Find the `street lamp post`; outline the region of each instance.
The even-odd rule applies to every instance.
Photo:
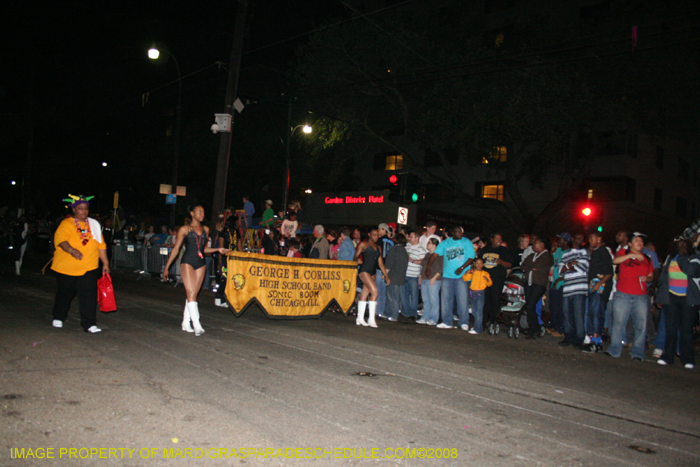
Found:
[[[166,51],[173,60],[177,71],[178,79],[178,100],[176,110],[175,137],[174,145],[173,166],[173,175],[171,189],[171,194],[175,195],[175,200],[177,200],[178,169],[181,121],[181,106],[182,84],[182,79],[179,65],[175,56],[166,49]],[[154,44],[148,52],[149,59],[156,60],[160,57],[160,52]],[[175,226],[176,203],[174,203],[171,208],[170,225]]]
[[[288,107],[288,112],[287,131],[285,149],[286,166],[285,175],[285,186],[284,201],[282,206],[283,212],[286,213],[288,206],[288,201],[290,182],[291,171],[290,162],[290,154],[291,138],[294,132],[300,127],[304,133],[309,134],[312,132],[312,127],[307,124],[302,124],[295,127],[291,127],[292,111],[292,105],[293,99],[290,94],[290,99]]]

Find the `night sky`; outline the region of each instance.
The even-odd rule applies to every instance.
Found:
[[[177,69],[168,59],[156,64],[145,55],[152,42],[164,45],[177,57],[183,77],[183,118],[179,183],[188,186],[188,202],[202,202],[210,208],[219,138],[210,132],[214,112],[222,112],[236,9],[236,1],[167,1],[67,1],[15,2],[3,8],[3,49],[0,58],[0,149],[3,158],[1,205],[18,206],[21,202],[20,181],[27,176],[27,205],[37,210],[61,209],[61,199],[69,193],[97,196],[92,209],[104,212],[110,207],[113,193],[118,190],[126,210],[161,215],[167,212],[163,196],[157,193],[159,183],[170,183],[172,176],[172,138],[166,137],[168,128],[173,126],[177,92]],[[250,105],[236,121],[249,138],[233,142],[227,204],[237,203],[237,197],[263,182],[253,174],[269,177],[272,185],[281,185],[283,148],[278,138],[283,134],[287,109],[281,104],[288,89],[286,74],[294,58],[294,48],[303,43],[305,35],[323,23],[347,16],[350,12],[341,3],[324,0],[250,1],[238,95],[263,103]],[[269,164],[262,170],[249,160],[269,157]],[[26,161],[31,142],[33,159]]]

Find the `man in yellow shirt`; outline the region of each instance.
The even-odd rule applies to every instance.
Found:
[[[56,248],[51,269],[57,274],[57,289],[53,311],[53,327],[62,328],[68,314],[73,296],[78,296],[82,328],[89,333],[97,333],[102,330],[96,326],[97,294],[97,281],[101,275],[98,262],[102,261],[102,274],[109,273],[109,262],[106,252],[106,243],[103,238],[99,222],[89,217],[89,200],[93,197],[74,196],[70,195],[71,199],[63,200],[70,202],[73,210],[73,216],[63,220],[56,231],[54,238]]]

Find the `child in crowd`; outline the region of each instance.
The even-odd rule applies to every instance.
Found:
[[[474,326],[468,332],[471,334],[478,334],[483,332],[483,309],[485,301],[485,289],[493,284],[490,274],[484,270],[484,260],[478,257],[474,262],[474,268],[470,269],[463,277],[464,282],[471,282],[470,289],[472,307],[472,311],[474,318]]]
[[[287,257],[298,258],[302,258],[302,255],[300,251],[299,252],[300,247],[300,243],[297,239],[293,239],[289,241],[289,249],[287,255]]]

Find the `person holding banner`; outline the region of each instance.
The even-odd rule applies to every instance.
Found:
[[[362,262],[359,269],[359,276],[363,284],[361,295],[358,304],[358,313],[356,321],[357,325],[367,326],[377,328],[376,317],[378,290],[375,278],[376,271],[380,270],[386,279],[386,286],[390,285],[390,281],[382,258],[381,251],[377,243],[379,236],[377,228],[370,231],[368,239],[358,244],[353,261],[359,261],[360,256],[362,256]],[[368,321],[365,321],[364,317],[366,309],[369,309]]]
[[[218,252],[222,255],[226,255],[231,250],[227,248],[214,248],[206,246],[209,238],[209,229],[202,224],[205,211],[201,205],[195,205],[190,211],[190,223],[179,228],[175,245],[163,271],[163,280],[168,280],[170,266],[175,262],[184,243],[185,249],[181,261],[181,276],[186,292],[186,303],[183,315],[182,330],[188,332],[194,332],[197,337],[205,332],[200,324],[197,297],[205,276],[206,268],[205,254]]]

